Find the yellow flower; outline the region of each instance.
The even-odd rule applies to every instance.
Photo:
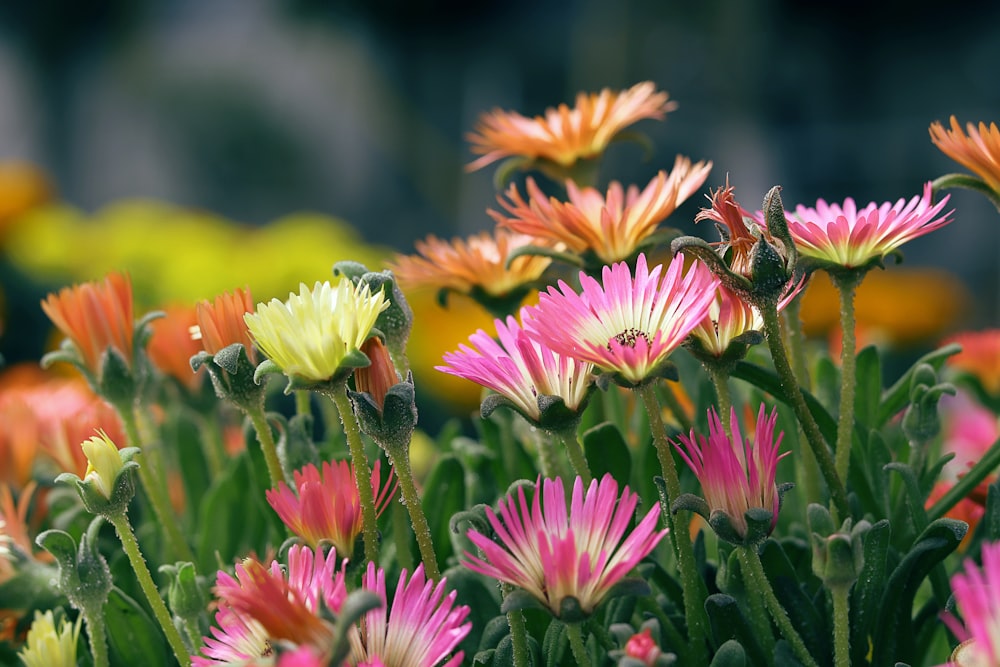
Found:
[[[76,667],[77,663],[76,648],[80,630],[80,616],[72,625],[64,617],[57,631],[52,611],[48,610],[43,614],[38,611],[35,612],[34,620],[27,634],[27,641],[19,656],[26,667]]]
[[[544,116],[528,118],[518,113],[498,109],[483,115],[475,131],[467,136],[472,145],[471,152],[483,156],[468,165],[467,170],[476,170],[505,157],[522,156],[532,159],[546,159],[565,167],[574,164],[578,160],[599,155],[619,132],[629,125],[646,118],[662,119],[667,112],[675,109],[675,103],[669,101],[667,92],[656,92],[654,83],[646,81],[618,93],[605,89],[597,94],[578,93],[575,108],[570,109],[566,104],[547,109]]]
[[[978,175],[991,189],[1000,194],[1000,129],[995,122],[988,126],[982,121],[977,126],[972,123],[967,123],[967,136],[963,131],[955,116],[950,117],[951,130],[946,130],[940,122],[933,122],[929,129],[933,143],[946,155]]]
[[[328,282],[316,283],[312,290],[302,283],[298,294],[291,293],[286,303],[273,298],[269,303],[258,303],[255,313],[247,313],[244,318],[251,334],[260,350],[288,376],[316,382],[326,381],[333,377],[352,353],[362,354],[359,349],[369,336],[379,314],[390,305],[381,292],[372,295],[367,284],[354,285],[349,279],[344,278],[334,287]]]
[[[110,500],[116,479],[124,466],[117,446],[103,431],[99,431],[99,435],[80,443],[88,462],[84,480],[92,482],[104,497]]]

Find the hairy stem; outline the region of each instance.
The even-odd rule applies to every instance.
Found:
[[[440,571],[434,548],[430,530],[422,504],[414,482],[410,460],[407,452],[403,452],[398,455],[387,451],[399,483],[403,503],[408,511],[425,571],[429,579],[437,580],[441,578]]]
[[[834,663],[836,667],[850,667],[850,649],[849,636],[850,632],[849,615],[849,586],[838,586],[831,589],[831,595],[833,603],[834,625]]]
[[[247,412],[255,431],[264,456],[272,488],[277,488],[280,482],[287,482],[278,456],[276,446],[271,429],[262,406],[253,410],[248,410]]]
[[[856,347],[854,299],[858,278],[852,277],[837,277],[835,281],[840,297],[840,311],[842,334],[841,369],[840,412],[838,422],[835,456],[836,471],[841,480],[846,480],[848,475],[854,422],[856,378]]]
[[[576,623],[571,623],[566,625],[571,649],[577,666],[580,667],[591,667],[592,663],[583,640],[581,625]]]
[[[581,478],[585,488],[589,487],[593,477],[577,434],[575,426],[561,431],[557,431],[553,433],[554,437],[560,441],[567,453],[575,474]]]

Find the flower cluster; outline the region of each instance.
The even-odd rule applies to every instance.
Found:
[[[999,202],[997,125],[931,125],[933,143],[976,175],[952,174],[923,184],[916,196],[860,206],[851,198],[785,207],[779,185],[769,189],[758,212],[740,205],[727,176],[693,221],[712,221],[720,237],[711,242],[665,226],[709,180],[713,162],[678,156],[644,184],[604,177],[603,153],[635,122],[662,118],[676,106],[649,81],[622,91],[585,94],[534,119],[504,110],[485,114],[471,135],[472,171],[498,162],[496,227],[466,239],[428,238],[380,271],[350,260],[335,263],[331,278],[257,303],[246,286],[191,303],[135,303],[130,275],[117,272],[49,294],[39,306],[66,339],[42,364],[72,364],[83,379],[12,368],[0,382],[0,655],[18,655],[25,665],[168,665],[291,667],[458,667],[462,665],[767,665],[779,659],[810,667],[942,662],[958,638],[950,665],[994,665],[1000,660],[998,635],[1000,370],[996,331],[956,333],[898,374],[880,346],[859,347],[856,290],[902,246],[954,222],[944,187],[970,187]],[[432,287],[442,304],[473,300],[492,316],[492,329],[455,316],[447,322],[468,340],[426,365],[463,382],[480,410],[472,419],[426,400],[410,332],[446,339],[443,321],[417,322],[406,293]],[[840,354],[806,341],[798,314],[815,275],[827,273],[839,295]],[[515,168],[532,173],[507,184]]]

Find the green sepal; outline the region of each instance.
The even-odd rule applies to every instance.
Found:
[[[807,508],[807,523],[810,533],[818,535],[824,538],[829,536],[835,532],[836,528],[834,524],[832,516],[827,508],[823,505],[816,503],[810,503]]]
[[[520,257],[527,256],[532,257],[537,256],[546,257],[576,267],[581,268],[586,264],[580,255],[570,252],[560,251],[550,247],[526,244],[514,248],[508,253],[505,268],[509,270],[514,260]]]
[[[501,612],[506,614],[512,611],[517,611],[527,609],[544,609],[553,612],[547,606],[530,593],[523,589],[519,588],[515,588],[505,595],[501,608]]]
[[[758,306],[769,303],[777,303],[786,291],[791,275],[788,269],[785,257],[761,235],[756,242],[750,252],[751,276],[752,285],[750,293],[750,301]]]
[[[328,656],[329,660],[328,664],[339,665],[347,658],[351,651],[349,638],[352,632],[362,621],[364,615],[370,611],[381,608],[383,604],[378,595],[373,592],[365,590],[356,590],[349,594],[336,616]]]
[[[57,529],[50,529],[38,535],[35,541],[41,547],[53,555],[59,567],[59,588],[74,608],[91,613],[99,613],[107,600],[113,585],[111,573],[107,563],[96,547],[98,533],[105,520],[101,517],[94,517],[86,533],[81,536],[79,547],[68,533]]]
[[[102,353],[98,363],[99,367],[97,379],[96,393],[116,407],[130,409],[136,398],[138,387],[135,375],[124,355],[114,347],[108,347]]]
[[[75,367],[84,375],[91,387],[96,387],[96,379],[89,368],[84,364],[82,354],[74,342],[68,338],[64,338],[60,344],[59,349],[48,352],[41,357],[40,365],[43,369],[47,369],[57,362],[63,362],[71,364]]]
[[[200,615],[207,607],[209,599],[208,594],[208,586],[204,579],[197,576],[194,564],[190,562],[179,562],[172,565],[168,564],[160,566],[159,572],[168,576],[169,582],[167,589],[167,597],[171,612],[180,618],[196,622]]]
[[[1000,192],[992,189],[986,182],[979,178],[970,174],[953,173],[940,176],[932,182],[933,191],[936,193],[943,189],[955,188],[955,187],[972,190],[986,196],[997,209],[1000,213]]]
[[[135,483],[133,473],[140,465],[131,459],[141,451],[133,446],[119,451],[123,464],[114,481],[110,498],[104,496],[93,481],[86,479],[81,479],[73,473],[62,473],[56,477],[55,483],[70,483],[76,486],[79,495],[87,511],[98,516],[109,517],[125,513],[135,493]]]
[[[349,389],[347,393],[354,407],[354,411],[362,431],[373,439],[393,457],[407,455],[412,436],[418,417],[412,373],[408,373],[407,379],[392,386],[385,395],[381,412],[368,392],[356,392]]]
[[[783,188],[779,185],[774,185],[765,195],[762,206],[768,233],[782,242],[786,251],[791,256],[787,266],[795,266],[794,255],[796,251],[796,247],[788,227],[785,211],[780,193]]]
[[[647,161],[651,159],[654,153],[655,145],[648,135],[645,133],[634,130],[626,130],[616,133],[608,145],[619,143],[632,143],[637,145],[643,149],[643,162]]]
[[[640,252],[659,247],[665,247],[669,248],[672,242],[683,235],[682,230],[672,227],[666,227],[656,231],[643,239],[638,245],[634,251]]]
[[[754,287],[751,281],[744,277],[731,271],[715,248],[702,238],[694,236],[682,236],[672,241],[670,247],[673,254],[680,252],[690,255],[703,262],[721,281],[724,286],[740,295],[749,295]]]
[[[523,285],[513,288],[509,292],[499,295],[491,294],[480,286],[474,285],[467,294],[495,318],[503,319],[516,312],[529,292],[534,291],[530,285]]]
[[[693,512],[698,514],[707,520],[710,519],[712,512],[707,502],[702,498],[694,494],[688,493],[682,493],[675,499],[671,505],[671,512],[675,514],[680,511],[684,510]]]
[[[914,374],[921,365],[928,364],[935,369],[940,369],[948,357],[955,355],[963,349],[956,342],[941,347],[926,354],[919,359],[888,389],[883,393],[881,402],[878,410],[877,422],[872,426],[878,428],[882,426],[904,408],[909,399]]]
[[[531,169],[534,163],[532,158],[521,156],[513,156],[505,159],[499,162],[494,172],[493,179],[494,188],[499,192],[504,190],[516,171],[526,171]]]
[[[265,390],[256,374],[257,370],[250,361],[245,348],[242,343],[234,343],[220,350],[214,356],[204,350],[192,356],[190,362],[193,371],[197,372],[201,368],[206,368],[214,390],[218,398],[232,403],[244,411],[257,410],[263,404]]]
[[[684,348],[710,370],[728,376],[737,363],[744,359],[752,346],[760,344],[765,340],[763,334],[756,330],[748,330],[732,339],[726,349],[721,355],[717,355],[706,347],[699,337],[692,335],[687,336],[682,344]]]
[[[261,380],[265,375],[284,374],[284,372],[278,364],[268,358],[259,363],[255,369],[253,377],[254,382],[261,385]]]
[[[914,368],[911,380],[908,406],[904,414],[902,422],[903,432],[912,444],[919,445],[929,442],[941,432],[941,420],[937,405],[940,398],[943,394],[955,395],[956,389],[951,383],[936,383],[937,378],[933,367],[928,364],[920,364]]]
[[[746,536],[740,534],[734,526],[731,517],[724,511],[719,509],[715,509],[710,512],[709,524],[713,530],[720,539],[733,545],[742,546],[746,541]]]

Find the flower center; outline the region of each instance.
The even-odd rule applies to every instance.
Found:
[[[617,341],[620,345],[634,348],[638,339],[641,338],[645,340],[648,346],[651,342],[650,337],[646,332],[633,328],[629,328],[615,335],[608,343],[607,347],[610,352],[612,349],[611,340]]]

